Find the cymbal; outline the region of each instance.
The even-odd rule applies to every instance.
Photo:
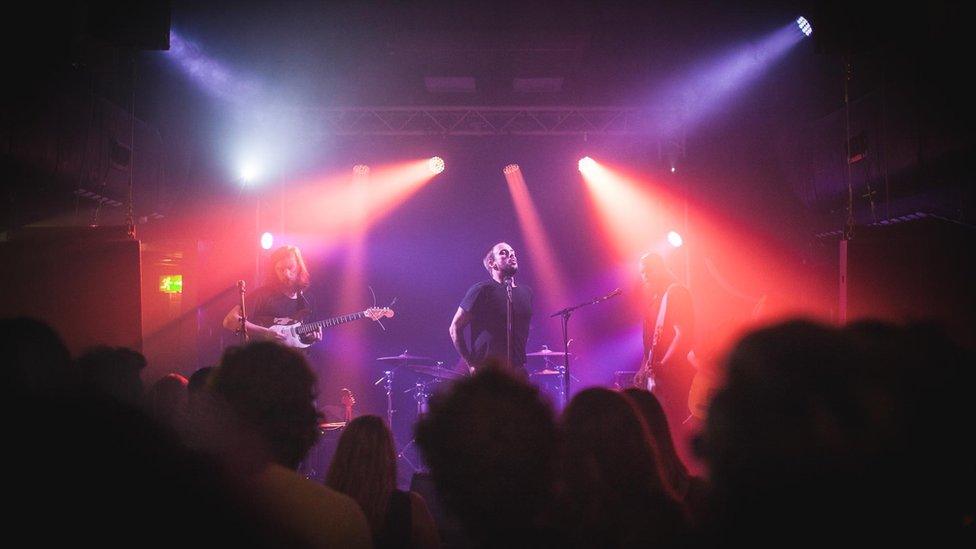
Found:
[[[380,357],[375,360],[380,361],[396,361],[405,362],[409,361],[414,362],[436,362],[433,358],[413,355],[404,352],[399,355],[395,356]]]
[[[464,373],[435,365],[409,364],[408,363],[407,368],[416,373],[421,374],[428,375],[436,379],[447,380],[454,380],[466,377]]]
[[[526,354],[527,357],[561,357],[566,355],[566,353],[558,351],[552,351],[545,347],[541,350],[536,352]],[[572,356],[571,352],[569,356]]]
[[[542,376],[561,375],[564,373],[556,370],[544,369],[543,370],[537,371],[530,374],[530,376]]]

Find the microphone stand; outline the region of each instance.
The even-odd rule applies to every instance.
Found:
[[[563,403],[568,402],[568,398],[570,391],[570,379],[571,381],[570,368],[569,337],[568,330],[569,319],[574,311],[583,307],[599,303],[621,294],[622,290],[618,288],[609,294],[569,307],[560,310],[550,315],[550,319],[558,316],[562,317],[562,328],[564,348],[563,396]]]
[[[240,301],[239,305],[240,311],[240,326],[239,331],[242,338],[242,344],[247,344],[249,337],[246,326],[247,322],[245,303],[246,284],[244,280],[238,280],[238,286]]]

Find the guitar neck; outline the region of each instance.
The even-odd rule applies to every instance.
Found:
[[[364,311],[358,312],[309,323],[305,323],[296,328],[296,334],[303,335],[313,332],[319,328],[328,328],[367,317]]]

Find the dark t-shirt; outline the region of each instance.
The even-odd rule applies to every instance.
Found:
[[[493,280],[476,283],[468,290],[461,303],[460,307],[471,314],[471,351],[476,367],[484,365],[490,359],[498,360],[503,364],[507,363],[507,337],[506,330],[507,308],[507,295],[506,286]],[[515,367],[524,368],[526,345],[532,313],[532,291],[528,286],[521,285],[513,288],[513,324],[512,359]]]
[[[271,325],[276,318],[290,318],[296,320],[311,321],[312,307],[305,295],[301,293],[294,299],[290,298],[274,287],[266,285],[260,287],[251,293],[246,304],[248,319],[256,324],[267,326]]]
[[[665,292],[667,296],[666,310],[656,346],[654,340],[660,309],[664,294],[656,295],[645,295],[643,332],[644,354],[644,360],[650,351],[654,350],[656,362],[661,360],[674,339],[675,335],[674,325],[680,325],[690,332],[694,331],[694,314],[690,291],[684,286],[676,283],[668,286]],[[675,357],[675,359],[682,359],[685,357]]]

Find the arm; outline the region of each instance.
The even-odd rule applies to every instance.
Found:
[[[246,321],[245,323],[248,334],[255,339],[273,341],[283,340],[285,338],[265,327]],[[235,305],[228,313],[223,320],[222,324],[225,329],[235,332],[239,330],[241,317],[239,305]]]
[[[471,313],[459,307],[449,327],[449,334],[455,348],[461,357],[470,365],[472,361],[463,333],[464,328],[471,322]]]

